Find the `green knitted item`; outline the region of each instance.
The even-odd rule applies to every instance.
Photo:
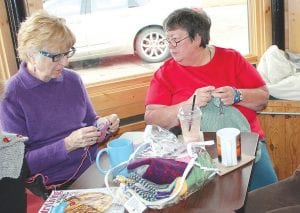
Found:
[[[188,187],[186,195],[184,197],[188,196],[192,193],[200,189],[210,180],[210,176],[216,173],[216,167],[212,159],[208,153],[209,152],[203,151],[198,157],[196,161],[199,165],[194,165],[192,170],[188,176],[186,180],[187,186]],[[201,167],[197,166],[200,165]]]
[[[225,128],[229,128],[229,127],[238,129],[242,132],[249,132],[251,131],[249,123],[245,117],[239,110],[232,106],[226,106],[222,104],[221,103],[219,98],[213,98],[207,105],[201,108],[202,113],[201,124],[201,131],[206,132],[215,132],[220,129]],[[220,110],[220,105],[223,109],[224,110]]]

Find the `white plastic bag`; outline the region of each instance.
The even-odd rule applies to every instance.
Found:
[[[300,55],[295,54],[291,53],[287,53],[282,50],[278,49],[277,45],[271,45],[266,51],[263,55],[257,67],[257,69],[266,83],[269,90],[271,96],[279,99],[292,100],[300,100],[300,75],[299,70],[300,62]]]

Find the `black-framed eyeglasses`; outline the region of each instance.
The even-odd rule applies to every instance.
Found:
[[[46,51],[39,51],[40,54],[46,57],[47,57],[51,58],[53,62],[57,62],[61,60],[62,58],[66,56],[68,58],[72,57],[75,54],[76,50],[74,47],[70,47],[72,48],[68,51],[63,53],[55,54],[50,53]]]
[[[190,37],[188,36],[185,37],[177,41],[174,39],[168,40],[170,39],[165,39],[164,41],[168,43],[168,44],[173,46],[176,47],[177,47],[178,44],[182,41]]]

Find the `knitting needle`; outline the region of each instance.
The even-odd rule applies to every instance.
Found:
[[[223,106],[224,106],[223,102],[221,101],[221,97],[219,100],[220,100],[219,110],[219,114],[222,115],[224,114],[224,110]]]
[[[192,118],[195,105],[196,95],[194,95],[193,98],[192,106],[191,119],[189,126],[189,130],[190,132],[191,128],[193,118]]]

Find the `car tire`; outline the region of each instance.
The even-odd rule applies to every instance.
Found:
[[[165,38],[164,32],[162,28],[158,27],[147,27],[138,34],[136,39],[135,46],[135,50],[137,55],[143,60],[147,62],[152,63],[161,62],[168,58],[170,55],[168,46],[166,42],[164,42]]]

